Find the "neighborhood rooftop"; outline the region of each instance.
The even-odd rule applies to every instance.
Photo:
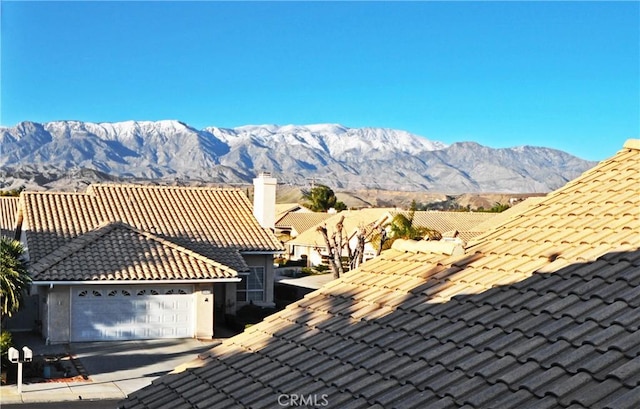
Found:
[[[530,197],[499,213],[493,213],[494,216],[483,222],[471,227],[469,230],[464,232],[468,237],[462,239],[466,241],[470,241],[483,233],[488,232],[517,217],[528,209],[537,205],[545,199],[545,196],[533,196],[535,197]]]
[[[275,220],[278,220],[289,213],[295,213],[299,212],[310,213],[314,213],[309,209],[305,208],[305,207],[298,203],[275,203]]]
[[[276,221],[275,226],[277,228],[290,228],[298,232],[303,232],[312,228],[333,216],[333,214],[321,212],[292,212],[286,214]]]
[[[316,230],[320,226],[325,226],[330,237],[334,232],[338,221],[344,218],[343,225],[343,230],[349,239],[359,229],[363,227],[366,235],[371,235],[375,229],[391,222],[396,214],[401,214],[409,217],[410,212],[393,208],[370,208],[372,209],[350,210],[331,215],[326,215],[313,225],[304,229],[302,233],[286,244],[290,246],[324,246],[324,240],[321,233]],[[427,211],[414,211],[412,224],[417,227],[425,227],[443,234],[457,232],[460,238],[467,241],[490,228],[492,220],[501,221],[507,218],[497,219],[499,213],[479,212]],[[306,213],[298,213],[286,216],[283,220],[291,216],[303,219]],[[517,204],[517,214],[525,208]],[[485,226],[481,230],[477,229],[479,225]]]
[[[0,237],[4,236],[5,237],[14,238],[15,233],[15,229],[16,219],[18,211],[18,205],[19,197],[0,197]]]
[[[465,254],[451,255],[435,252],[428,242],[399,242],[391,249],[254,326],[129,396],[120,406],[127,409],[148,408],[238,407],[275,408],[282,393],[327,399],[328,407],[352,408],[524,408],[640,408],[640,141],[628,141],[622,150],[466,247]]]
[[[31,276],[36,282],[82,281],[100,281],[104,282],[125,281],[172,280],[223,279],[237,278],[237,271],[152,234],[141,231],[121,222],[110,222],[101,224],[97,229],[76,238],[36,262],[31,269]]]
[[[436,231],[444,235],[455,232],[462,240],[467,241],[482,232],[484,230],[478,230],[477,226],[481,224],[486,224],[491,226],[491,223],[498,213],[483,212],[465,212],[443,211],[414,211],[412,223],[415,226],[428,228]],[[406,216],[410,215],[406,212],[402,212]]]
[[[324,240],[321,233],[316,228],[320,226],[326,226],[329,238],[335,232],[337,223],[344,218],[343,223],[343,231],[347,238],[351,237],[356,233],[358,229],[364,228],[368,234],[374,228],[386,221],[390,221],[390,212],[396,210],[393,208],[366,208],[359,210],[348,210],[334,214],[318,223],[313,227],[306,230],[288,243],[290,245],[319,246],[324,246]]]
[[[279,251],[282,246],[271,232],[261,227],[252,215],[252,206],[242,191],[231,189],[159,187],[155,186],[98,184],[89,186],[86,193],[36,192],[23,192],[21,198],[24,202],[24,217],[30,233],[26,237],[30,259],[36,261],[71,241],[75,238],[97,228],[102,222],[121,221],[142,231],[149,232],[239,271],[246,270],[247,266],[238,252],[265,251]]]
[[[274,278],[273,257],[284,249],[268,225],[257,218],[255,210],[274,209],[276,183],[269,185],[269,199],[255,200],[252,206],[243,190],[233,189],[105,184],[90,185],[84,193],[41,192],[22,192],[18,204],[18,214],[13,230],[26,249],[27,268],[33,280],[24,318],[13,323],[23,329],[36,331],[50,343],[93,341],[193,337],[210,339],[214,337],[218,317],[234,316],[238,308],[251,303],[261,306],[274,306]]]

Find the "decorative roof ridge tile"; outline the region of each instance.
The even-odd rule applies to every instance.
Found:
[[[626,140],[623,146],[623,148],[627,149],[640,150],[640,139],[629,139],[627,140]]]
[[[424,240],[420,241],[399,239],[394,242],[391,249],[408,252],[417,253],[431,254],[433,253],[438,254],[451,255],[455,256],[464,254],[465,252],[463,245],[456,241],[428,241]]]
[[[223,191],[242,192],[242,189],[231,187],[200,186],[174,186],[160,185],[146,184],[124,183],[91,183],[83,194],[93,194],[93,188],[105,187],[110,188],[116,187],[121,188],[128,188],[161,189],[172,190],[187,189],[211,191]]]
[[[42,272],[62,261],[81,249],[105,236],[107,234],[118,228],[124,228],[146,237],[168,247],[192,257],[212,266],[236,275],[238,272],[234,269],[186,248],[148,232],[142,231],[122,221],[107,221],[101,223],[98,227],[73,239],[68,243],[37,261],[32,267],[32,274],[37,274]]]
[[[90,196],[88,193],[84,192],[78,192],[58,191],[22,191],[20,194],[21,198],[24,195],[39,195],[60,196]]]

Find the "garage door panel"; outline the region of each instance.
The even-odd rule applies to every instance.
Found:
[[[113,287],[106,288],[81,287],[72,289],[72,341],[81,341],[192,337],[194,333],[193,292],[191,286],[167,286],[150,289],[141,286]]]

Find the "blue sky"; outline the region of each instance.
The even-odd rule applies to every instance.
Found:
[[[444,143],[471,140],[493,147],[536,145],[561,149],[587,159],[600,160],[617,152],[626,139],[640,137],[640,3],[636,2],[275,2],[37,2],[1,1],[1,125],[12,126],[23,120],[41,122],[64,119],[100,122],[177,119],[199,128],[207,126],[233,127],[250,124],[285,124],[338,123],[352,127],[383,127],[401,129]]]

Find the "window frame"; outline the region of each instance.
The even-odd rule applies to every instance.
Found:
[[[236,291],[236,302],[264,302],[266,295],[266,287],[265,283],[266,279],[266,268],[263,266],[249,266],[249,271],[245,272],[239,272],[238,275],[242,279],[240,283],[238,283]],[[257,274],[257,281],[261,283],[262,287],[260,288],[249,288],[249,278],[252,274]],[[249,295],[252,294],[260,294],[259,299],[255,299]]]

